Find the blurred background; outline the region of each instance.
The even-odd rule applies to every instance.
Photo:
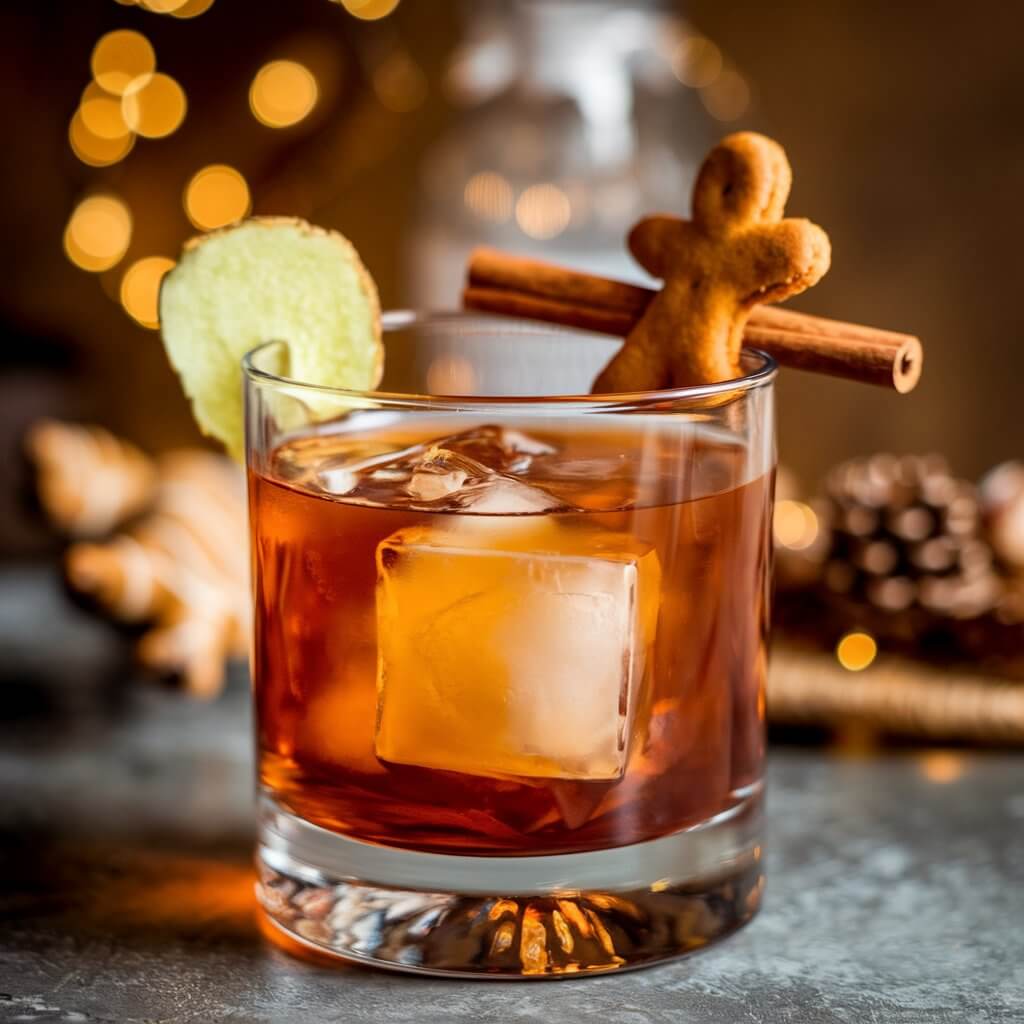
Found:
[[[461,260],[472,241],[486,241],[629,274],[621,233],[644,209],[685,209],[694,167],[713,138],[740,127],[762,130],[784,142],[796,172],[790,210],[824,224],[834,240],[834,265],[825,282],[795,303],[808,311],[916,332],[927,342],[927,368],[921,388],[910,398],[798,374],[783,375],[780,412],[782,456],[809,488],[836,459],[862,452],[940,450],[967,477],[1020,452],[1022,432],[1015,392],[1024,364],[1016,289],[1024,178],[1024,69],[1018,55],[1020,16],[1014,5],[930,3],[926,19],[916,5],[820,3],[503,3],[408,0],[298,0],[255,7],[241,0],[39,0],[0,11],[5,58],[0,67],[7,133],[0,196],[9,241],[0,271],[0,322],[3,335],[0,421],[9,475],[23,425],[40,414],[94,419],[153,451],[198,439],[154,329],[156,283],[187,236],[247,212],[301,215],[348,234],[376,276],[385,306],[454,304]],[[4,554],[17,557],[43,541],[10,505],[0,530]]]
[[[784,815],[802,908],[815,831],[835,833],[840,878],[869,878],[815,934],[841,936],[843,984],[866,976],[845,940],[857,930],[871,941],[912,903],[877,896],[908,883],[888,868],[910,834],[864,855],[879,818],[910,822],[934,893],[909,896],[947,916],[917,952],[945,965],[949,941],[992,932],[961,915],[1018,889],[982,874],[987,823],[1010,829],[1024,806],[1001,778],[1002,761],[981,773],[960,748],[969,743],[1024,748],[1024,430],[1018,393],[1024,373],[1018,274],[1024,229],[1024,8],[1016,3],[712,0],[25,0],[0,4],[0,215],[8,242],[0,254],[0,696],[0,852],[0,914],[37,922],[3,930],[31,959],[9,959],[10,993],[44,970],[46,1001],[95,982],[83,937],[97,940],[96,976],[117,976],[97,1000],[134,982],[148,1013],[181,1014],[182,979],[208,967],[217,981],[188,998],[247,998],[274,983],[264,964],[233,974],[223,946],[257,947],[253,926],[245,504],[239,474],[200,437],[157,335],[157,287],[188,237],[252,213],[300,216],[347,234],[377,280],[384,306],[455,307],[467,251],[483,242],[639,281],[622,243],[631,223],[654,209],[687,214],[694,172],[714,140],[735,129],[760,129],[785,145],[795,172],[789,211],[825,226],[834,243],[831,273],[794,308],[920,335],[927,351],[923,381],[911,396],[789,371],[779,381],[780,473],[775,520],[777,597],[769,699],[774,741],[827,743],[846,758],[910,740],[920,778],[957,798],[920,817],[927,793],[890,774],[831,784],[815,760],[778,777],[811,814]],[[189,953],[158,985],[138,966],[169,937]],[[47,419],[95,424],[112,432],[36,429]],[[820,489],[831,467],[860,455],[868,459]],[[949,461],[878,459],[878,453],[940,453]],[[179,690],[212,698],[223,691],[213,707],[179,699]],[[973,483],[1000,462],[1004,468],[976,493]],[[995,980],[975,987],[983,994],[1011,989]],[[887,1000],[900,976],[884,971]],[[915,976],[911,1015],[923,1005]]]
[[[1015,5],[938,2],[926,6],[789,0],[786,4],[575,0],[303,0],[257,5],[236,0],[37,0],[0,9],[0,84],[7,136],[0,171],[0,204],[9,242],[0,261],[0,558],[10,566],[53,561],[64,543],[30,499],[35,483],[24,455],[25,430],[44,417],[99,423],[151,455],[202,442],[158,340],[156,303],[159,282],[189,236],[252,213],[302,216],[349,235],[378,282],[384,306],[456,306],[467,252],[484,242],[619,276],[643,279],[624,251],[623,235],[637,218],[656,209],[686,213],[694,172],[715,138],[743,127],[767,132],[785,144],[796,174],[789,210],[825,225],[833,240],[833,267],[823,283],[793,303],[810,312],[919,334],[927,347],[925,378],[911,397],[790,371],[781,376],[779,420],[786,498],[812,495],[830,466],[862,453],[939,451],[967,481],[1023,452],[1017,391],[1024,366],[1017,287],[1024,178],[1024,73],[1017,45],[1023,22]],[[789,510],[794,547],[807,547],[819,527],[803,505]],[[104,494],[61,442],[81,492]],[[32,603],[5,600],[5,615]],[[1024,497],[1015,536],[1024,538]],[[4,634],[23,631],[8,614]]]

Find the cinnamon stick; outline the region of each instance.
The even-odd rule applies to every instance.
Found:
[[[616,336],[627,335],[655,293],[648,288],[584,273],[531,258],[515,256],[494,249],[480,248],[471,254],[463,300],[465,308],[540,320]],[[887,387],[904,394],[914,389],[921,375],[924,354],[919,339],[911,335],[814,316],[764,305],[754,307],[746,327],[743,344],[767,352],[781,365]]]

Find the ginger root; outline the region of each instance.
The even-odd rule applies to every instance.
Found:
[[[156,482],[154,462],[133,445],[98,427],[42,420],[30,429],[25,440],[26,451],[36,470],[36,483],[39,499],[52,524],[71,538],[102,537],[151,503]]]
[[[28,451],[39,469],[39,498],[53,523],[75,539],[121,528],[104,539],[74,541],[66,552],[65,565],[69,584],[118,621],[144,624],[146,629],[138,643],[138,659],[145,667],[179,676],[188,692],[201,697],[214,697],[222,688],[227,660],[247,654],[249,626],[248,563],[244,483],[237,467],[226,457],[184,449],[153,460],[100,428],[51,423],[38,426],[28,438]],[[113,493],[96,495],[101,487]]]

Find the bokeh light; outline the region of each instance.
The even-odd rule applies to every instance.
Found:
[[[464,201],[466,206],[481,219],[497,223],[501,223],[509,220],[513,210],[513,191],[509,182],[499,173],[488,171],[475,173],[467,182],[464,189]]]
[[[146,9],[155,13],[164,14],[168,14],[173,13],[185,5],[188,0],[140,0],[140,5]]]
[[[386,109],[399,113],[406,113],[416,109],[425,101],[428,89],[426,77],[419,66],[407,52],[399,50],[387,57],[373,72],[372,81],[374,91],[379,101]]]
[[[477,377],[473,364],[465,357],[455,353],[442,353],[433,357],[427,370],[426,381],[429,392],[436,395],[471,395],[477,387]]]
[[[940,750],[926,753],[921,756],[920,763],[921,774],[930,781],[939,784],[948,784],[960,778],[964,772],[964,762],[962,757],[953,752]]]
[[[243,176],[235,169],[227,165],[216,164],[205,167],[196,173],[187,185],[184,196],[185,211],[189,219],[197,228],[208,230],[226,225],[242,218],[249,212],[251,203],[249,188]]]
[[[173,17],[181,19],[190,19],[198,16],[206,12],[213,4],[215,0],[187,0],[184,4],[171,12]]]
[[[131,130],[124,119],[121,108],[121,99],[107,92],[94,82],[90,82],[83,93],[79,108],[83,124],[96,137],[107,140],[124,138]]]
[[[532,238],[540,240],[551,239],[562,233],[570,222],[572,210],[568,197],[561,189],[552,184],[545,183],[529,187],[520,196],[515,205],[515,215],[517,223],[523,232]]]
[[[701,90],[700,95],[705,108],[710,115],[719,121],[728,122],[740,119],[747,111],[750,104],[750,89],[744,77],[736,70],[730,69],[724,71],[710,84]]]
[[[159,326],[158,301],[160,284],[165,274],[175,265],[172,259],[155,256],[141,259],[135,262],[127,269],[121,282],[120,293],[121,303],[127,313],[139,324],[149,329],[155,329]]]
[[[147,138],[161,138],[173,133],[183,121],[187,110],[186,94],[176,80],[162,72],[136,78],[126,87],[122,99],[122,110],[125,121],[132,130]]]
[[[363,20],[377,20],[387,16],[396,9],[400,0],[339,0],[348,12]]]
[[[115,95],[122,95],[131,82],[154,72],[156,64],[155,52],[146,37],[132,30],[116,30],[101,37],[94,48],[91,59],[91,66],[94,79],[102,89]]]
[[[794,550],[803,550],[811,546],[817,538],[819,530],[817,515],[809,505],[795,500],[781,500],[775,503],[773,522],[773,529],[775,540],[779,545]]]
[[[131,239],[132,221],[130,211],[124,202],[112,195],[95,195],[81,201],[71,214],[64,232],[64,248],[69,259],[82,269],[92,272],[100,272],[115,266],[125,254]]]
[[[714,82],[722,72],[723,62],[721,51],[715,43],[703,36],[688,36],[681,41],[673,56],[672,67],[677,78],[685,85],[696,88],[703,88]]]
[[[254,77],[249,94],[250,107],[255,117],[266,126],[277,128],[287,127],[298,123],[308,116],[315,106],[319,96],[317,80],[309,69],[302,64],[291,60],[276,60],[262,66]]]
[[[862,671],[871,665],[877,656],[877,644],[874,638],[865,632],[850,632],[840,640],[836,648],[836,657],[842,667],[852,672]]]
[[[90,166],[99,167],[112,165],[124,158],[132,149],[135,139],[134,132],[115,139],[104,139],[91,132],[85,124],[81,110],[77,110],[69,125],[69,140],[72,150],[80,161]]]

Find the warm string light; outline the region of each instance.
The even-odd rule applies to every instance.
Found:
[[[426,372],[426,381],[429,392],[435,395],[464,395],[473,393],[478,383],[475,370],[471,362],[463,356],[453,353],[442,353],[432,359]]]
[[[160,284],[164,276],[176,263],[167,257],[154,256],[140,259],[129,266],[122,279],[120,289],[120,300],[124,309],[137,323],[148,329],[157,329],[159,325],[158,302]]]
[[[464,189],[464,203],[474,214],[482,219],[496,223],[506,222],[511,218],[513,210],[513,190],[509,182],[499,173],[488,171],[475,173],[467,182]]]
[[[818,536],[819,530],[818,517],[810,506],[802,502],[791,500],[781,500],[775,503],[773,522],[773,532],[776,543],[791,550],[804,550],[813,545]]]
[[[140,0],[139,5],[154,13],[165,14],[173,13],[185,5],[188,0]]]
[[[302,64],[292,60],[276,60],[262,66],[254,77],[249,93],[250,107],[254,115],[262,124],[275,128],[285,128],[299,123],[311,113],[319,98],[318,82],[312,72]]]
[[[516,221],[522,231],[531,238],[542,240],[554,238],[565,230],[571,219],[572,210],[570,202],[566,194],[554,184],[543,183],[528,187],[519,197],[515,206],[515,215]]]
[[[400,0],[332,0],[332,2],[340,2],[349,13],[362,20],[378,20],[392,13],[398,6]]]
[[[870,666],[876,658],[878,649],[875,639],[867,633],[857,631],[849,633],[840,640],[836,648],[836,657],[842,667],[852,672],[862,671]]]
[[[132,149],[135,141],[134,133],[129,132],[120,138],[110,139],[102,138],[89,130],[84,121],[81,110],[77,110],[69,125],[69,143],[76,157],[87,166],[102,167],[114,164],[124,158]]]
[[[184,195],[184,207],[189,220],[199,229],[208,230],[221,227],[247,216],[251,205],[250,192],[245,179],[238,171],[227,165],[217,164],[204,167],[195,174],[186,187]]]
[[[156,57],[152,46],[143,34],[130,30],[116,30],[103,35],[93,48],[90,63],[94,79],[85,89],[79,106],[69,126],[69,142],[74,153],[82,162],[92,166],[109,166],[124,158],[132,148],[136,135],[151,138],[161,138],[173,133],[181,124],[188,108],[183,88],[170,76],[156,71]],[[174,11],[201,13],[192,2],[175,6]],[[168,5],[161,13],[172,13]]]
[[[156,66],[155,52],[146,37],[132,30],[116,30],[106,34],[96,43],[91,58],[91,68],[96,84],[108,93],[118,96],[122,95],[130,84],[140,78],[152,74]]]
[[[116,0],[116,2],[124,6],[138,6],[153,13],[162,14],[167,14],[179,19],[188,19],[196,17],[209,9],[215,0]]]
[[[920,772],[927,780],[937,784],[948,784],[954,782],[963,775],[965,767],[963,758],[954,752],[938,750],[922,755],[920,761]]]
[[[180,19],[189,19],[197,17],[211,8],[215,0],[187,0],[182,6],[172,12],[173,17]]]
[[[95,82],[90,82],[84,91],[79,106],[79,112],[85,128],[95,136],[107,140],[122,139],[132,131],[124,119],[121,108],[121,100],[116,96],[106,91]]]
[[[184,91],[177,81],[167,74],[157,72],[136,78],[125,88],[122,98],[122,111],[126,124],[139,135],[148,138],[161,138],[171,134],[180,126],[186,115],[187,103]]]
[[[727,69],[713,82],[701,90],[700,95],[705,108],[710,115],[720,121],[727,122],[737,120],[747,112],[750,104],[750,90],[744,77],[735,69]]]
[[[698,89],[702,103],[710,116],[724,122],[735,121],[747,113],[750,105],[750,90],[746,79],[735,68],[728,66],[719,47],[711,40],[699,35],[686,35],[677,44],[669,59],[674,74],[681,83],[691,88]]]
[[[681,83],[692,88],[702,88],[712,84],[722,71],[723,59],[719,47],[709,39],[696,35],[684,37],[679,43],[671,62],[674,74]]]
[[[80,268],[92,272],[101,272],[114,266],[122,259],[130,243],[132,231],[132,219],[129,209],[123,201],[112,195],[96,195],[85,199],[77,205],[68,221],[64,234],[64,248],[69,259]]]

